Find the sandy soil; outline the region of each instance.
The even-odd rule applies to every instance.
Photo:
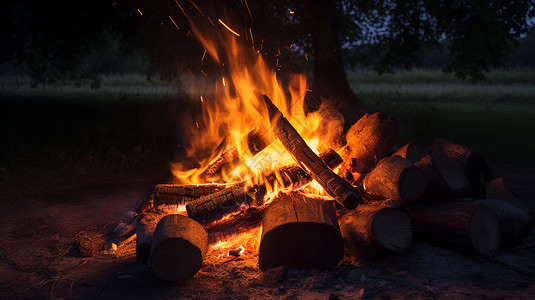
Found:
[[[3,207],[0,214],[0,299],[20,298],[87,299],[261,299],[271,298],[292,299],[464,299],[533,299],[535,294],[535,276],[526,273],[535,273],[535,229],[519,246],[502,250],[493,258],[504,264],[415,241],[407,252],[390,256],[377,261],[361,261],[347,257],[338,267],[330,270],[295,270],[280,268],[262,272],[257,267],[258,255],[253,251],[247,251],[241,256],[232,260],[225,256],[227,249],[210,250],[200,272],[185,283],[171,285],[160,282],[153,277],[147,264],[135,260],[135,241],[122,246],[116,251],[106,251],[84,259],[73,245],[76,234],[82,230],[100,232],[121,221],[126,222],[130,217],[129,212],[150,186],[150,183],[89,186],[82,186],[30,198],[16,204]],[[535,203],[535,168],[511,165],[495,166],[496,173],[505,177],[507,183],[519,196]]]

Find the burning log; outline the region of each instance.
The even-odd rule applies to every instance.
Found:
[[[286,265],[296,268],[305,268],[309,267],[324,268],[337,264],[343,257],[343,242],[338,224],[333,202],[320,199],[310,198],[298,193],[281,194],[271,202],[265,210],[262,219],[262,236],[259,248],[259,266],[261,270],[265,270],[282,265]]]
[[[348,182],[341,178],[325,165],[325,163],[310,148],[292,125],[282,114],[265,94],[263,97],[268,109],[270,119],[273,125],[275,135],[282,143],[285,148],[292,156],[295,161],[305,170],[340,204],[349,209],[355,208],[360,203],[364,202],[357,192]]]
[[[241,183],[236,185],[202,197],[194,201],[190,202],[185,206],[189,217],[203,224],[207,224],[219,219],[225,215],[229,214],[238,210],[242,204],[248,204],[252,202],[248,194],[248,190],[244,181]]]
[[[291,186],[295,189],[297,189],[311,182],[313,178],[310,174],[304,171],[300,166],[296,164],[292,164],[292,165],[280,168],[276,170],[263,173],[266,180],[270,185],[274,186],[276,182],[280,182],[285,189]],[[335,168],[343,162],[341,157],[332,149],[328,149],[328,150],[319,154],[319,156],[324,163],[331,169]]]
[[[209,184],[187,185],[165,184],[160,184],[155,187],[153,205],[155,209],[159,211],[174,210],[180,205],[184,205],[192,201],[196,200],[202,196],[208,195],[224,189],[227,186],[223,184]]]
[[[501,236],[501,232],[499,220],[495,213],[487,205],[471,202],[451,202],[447,203],[405,206],[406,211],[412,223],[416,235],[428,241],[438,243],[447,246],[474,251],[485,256],[492,256],[498,247]]]
[[[201,178],[210,179],[210,178],[219,177],[224,168],[232,168],[236,166],[240,163],[240,157],[238,150],[235,146],[231,146],[224,150],[221,155],[204,170],[201,174]],[[265,148],[271,143],[273,142],[273,137],[270,137],[267,130],[262,130],[258,127],[254,127],[247,135],[247,144],[251,155],[254,156]],[[224,139],[216,149],[215,152],[226,145],[226,139]]]
[[[359,205],[356,210],[348,213],[339,218],[340,229],[344,240],[346,254],[355,255],[361,258],[365,258],[370,259],[377,258],[389,252],[395,251],[400,252],[408,249],[412,239],[412,226],[405,212],[399,209],[377,205]]]
[[[157,224],[154,234],[150,254],[150,261],[153,274],[158,278],[165,281],[181,281],[189,278],[196,274],[201,267],[203,259],[208,248],[207,232],[200,224],[189,218],[178,214],[173,214],[163,217]]]
[[[410,161],[399,156],[392,156],[382,159],[372,171],[366,175],[363,181],[363,188],[370,194],[382,196],[386,198],[398,201],[410,202],[419,200],[425,192],[427,188],[427,176],[421,169],[410,162]]]
[[[243,233],[251,230],[260,226],[262,218],[262,214],[265,208],[265,204],[261,206],[253,207],[246,208],[247,209],[228,216],[222,220],[211,223],[205,226],[208,233],[208,242],[211,244],[222,241],[231,236]]]
[[[350,165],[345,167],[343,171],[347,169],[351,172],[365,173],[369,172],[380,159],[385,156],[392,147],[396,141],[399,133],[399,126],[396,120],[391,116],[385,113],[374,113],[365,115],[354,124],[348,131],[346,135],[347,144],[342,155],[345,161],[351,161]]]
[[[430,186],[434,191],[443,191],[449,194],[456,195],[460,195],[468,191],[470,187],[470,183],[466,175],[465,169],[453,159],[441,153],[434,152],[420,159],[417,165],[427,174]]]

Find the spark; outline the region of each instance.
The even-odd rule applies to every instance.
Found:
[[[197,128],[199,128],[199,126],[198,122],[195,122]]]
[[[201,69],[201,73],[207,78],[207,74],[202,70]]]
[[[254,46],[254,40],[251,28],[249,28],[249,30],[251,38],[251,42]]]
[[[116,2],[115,2],[111,5],[114,6],[118,3]]]
[[[190,69],[188,67],[187,69],[191,77],[193,77],[193,75]]]
[[[201,103],[205,102],[204,101],[202,96],[201,94],[200,99]]]
[[[237,32],[233,30],[220,19],[217,20],[226,28],[231,32],[234,34],[239,37],[241,35],[237,33]]]
[[[181,6],[178,2],[179,1],[175,0],[175,2],[182,12],[187,19],[188,17],[185,12]]]
[[[308,62],[308,57],[306,53],[305,56],[305,57]]]
[[[141,13],[140,9],[138,9],[139,14],[142,16],[143,16],[142,11]]]
[[[288,12],[292,15],[296,12],[292,11],[294,10],[290,10],[290,12]]]
[[[212,26],[214,26],[214,24],[212,20],[211,21],[210,17],[207,17]]]
[[[176,23],[170,15],[169,17],[172,22],[176,27],[179,31],[180,29]]]
[[[252,21],[253,18],[247,2],[246,0],[244,2],[247,9],[249,15]]]
[[[205,48],[204,51],[204,52],[202,56],[201,61],[203,61],[205,57],[207,51],[206,50]]]
[[[222,81],[223,86],[226,86],[225,79],[223,76]]]

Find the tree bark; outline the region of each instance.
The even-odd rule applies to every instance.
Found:
[[[333,202],[320,199],[309,198],[297,193],[281,194],[271,202],[264,212],[262,220],[262,237],[259,248],[259,266],[261,270],[265,270],[282,265],[286,265],[296,268],[323,268],[336,265],[343,257],[343,243]]]
[[[371,259],[380,257],[390,252],[400,252],[408,249],[412,239],[412,226],[405,212],[399,209],[377,205],[359,205],[356,210],[348,213],[339,218],[339,223],[345,246],[345,254],[354,255],[360,258]]]
[[[419,162],[422,158],[430,154],[430,152],[421,145],[417,143],[413,142],[410,142],[405,145],[397,150],[391,155],[395,156],[399,156],[404,158],[407,159],[413,163],[415,163]]]
[[[189,218],[178,214],[172,214],[164,217],[159,221],[156,227],[153,238],[150,255],[151,268],[154,275],[158,278],[165,281],[182,281],[195,275],[201,267],[203,259],[208,248],[207,232],[200,224]]]

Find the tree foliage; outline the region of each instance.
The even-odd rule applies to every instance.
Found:
[[[502,65],[519,38],[530,30],[526,19],[535,17],[534,0],[492,0],[432,0],[384,1],[374,0],[352,1],[315,0],[299,1],[282,0],[264,1],[257,0],[195,1],[186,0],[130,1],[68,1],[64,0],[46,1],[25,0],[8,2],[5,6],[1,38],[0,61],[14,60],[25,66],[36,84],[65,80],[79,81],[95,75],[87,65],[87,57],[110,44],[110,40],[119,41],[125,56],[140,52],[149,62],[147,72],[169,76],[207,66],[207,61],[199,62],[204,50],[191,35],[190,21],[214,21],[223,16],[240,30],[247,31],[250,27],[256,43],[271,61],[277,60],[283,68],[303,68],[305,53],[311,58],[327,51],[343,53],[346,64],[367,66],[381,72],[417,64],[424,49],[445,47],[455,55],[444,70],[476,80],[481,79],[485,70]],[[334,27],[335,38],[314,44],[314,37],[323,36],[317,32]],[[331,14],[324,10],[334,4],[336,11]]]

